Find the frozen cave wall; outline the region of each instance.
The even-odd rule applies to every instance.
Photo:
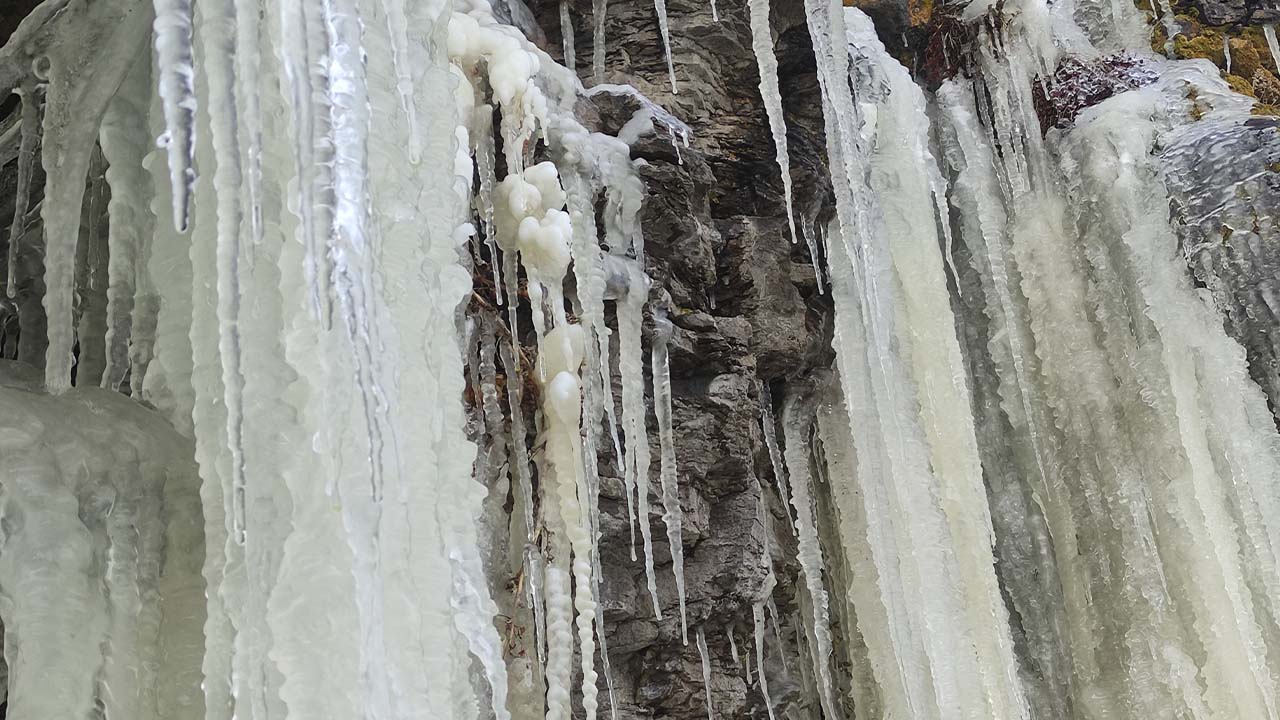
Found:
[[[718,718],[762,718],[767,716],[758,683],[748,682],[747,655],[754,655],[752,606],[766,576],[761,554],[770,550],[779,585],[773,595],[782,633],[794,632],[798,610],[795,544],[762,427],[762,389],[831,366],[829,303],[806,242],[791,243],[777,165],[760,94],[746,5],[737,1],[667,0],[677,91],[673,93],[651,0],[612,0],[607,4],[605,82],[633,86],[689,127],[688,139],[649,134],[632,144],[647,191],[642,217],[653,307],[671,302],[671,366],[676,458],[679,466],[689,627],[704,631],[711,664],[711,701]],[[1247,350],[1252,375],[1280,408],[1279,252],[1273,218],[1280,201],[1280,140],[1274,118],[1261,114],[1250,124],[1200,129],[1227,139],[1228,157],[1202,157],[1196,148],[1225,148],[1223,143],[1187,143],[1163,150],[1174,207],[1190,268],[1223,309],[1228,330]],[[693,638],[682,644],[668,549],[656,501],[651,512],[664,620],[654,622],[642,563],[632,560],[620,469],[602,454],[602,595],[620,717],[705,718],[701,659]],[[773,2],[772,23],[787,123],[797,219],[810,233],[831,215],[819,91],[801,2]],[[964,29],[932,3],[883,0],[865,4],[889,49],[928,84],[962,68]],[[1249,36],[1248,24],[1274,20],[1274,11],[1248,14],[1244,4],[1207,0],[1174,5],[1180,16],[1220,23],[1219,32]],[[641,107],[634,95],[604,91],[580,105],[585,125],[615,135]],[[12,217],[16,183],[15,102],[0,103],[0,218]],[[42,287],[24,287],[14,299],[0,298],[0,348],[5,358],[41,362],[43,352],[17,359],[17,303],[37,307]],[[590,78],[593,58],[592,0],[568,2],[579,75]],[[799,699],[803,660],[784,667],[774,655],[765,666],[772,698],[780,709]],[[546,51],[563,58],[560,3],[534,0],[529,6]],[[962,343],[978,348],[987,332],[980,308],[967,308],[962,296],[956,300]],[[999,413],[986,369],[970,367],[976,413]],[[1000,440],[985,439],[989,491],[999,498]],[[0,43],[35,3],[24,0],[0,11]],[[1017,546],[997,545],[1001,565],[1016,562]],[[959,286],[976,283],[958,250]],[[28,241],[20,262],[39,262],[39,247]],[[1069,98],[1070,103],[1098,101],[1091,88]],[[39,326],[38,311],[24,314],[25,331]],[[773,521],[760,523],[761,491]],[[852,669],[837,664],[840,682],[849,683]],[[1069,101],[1061,95],[1049,98],[1048,109]],[[646,318],[646,348],[655,326]],[[469,311],[489,312],[478,300]]]

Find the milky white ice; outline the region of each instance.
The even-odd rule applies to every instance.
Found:
[[[0,547],[0,586],[5,602],[5,631],[12,648],[22,647],[21,662],[9,675],[8,706],[16,718],[88,717],[100,697],[114,717],[157,718],[204,718],[198,687],[204,641],[201,631],[204,607],[200,569],[203,552],[200,536],[198,481],[189,438],[182,437],[157,416],[122,395],[94,387],[73,390],[55,399],[44,393],[40,376],[29,368],[6,362],[0,369],[0,405],[4,408],[0,439],[5,495],[0,511],[9,528]]]
[[[770,13],[769,0],[749,0],[749,9],[753,51],[755,55],[760,80],[759,89],[766,108],[767,117],[776,152],[776,159],[782,178],[784,198],[792,243],[797,240],[792,195],[792,184],[786,126],[778,77],[778,68],[769,21]],[[814,257],[815,266],[818,260]]]
[[[518,1],[495,13],[486,0],[46,0],[0,51],[0,67],[19,67],[20,116],[4,141],[18,165],[6,284],[21,312],[20,359],[0,364],[0,597],[9,675],[7,716],[16,720],[259,720],[291,718],[563,720],[656,713],[609,655],[603,528],[630,525],[641,620],[670,618],[656,636],[677,648],[700,667],[707,718],[726,712],[712,650],[740,667],[772,718],[980,720],[1280,719],[1280,440],[1265,398],[1209,296],[1192,285],[1169,212],[1174,160],[1257,120],[1209,65],[1150,56],[1139,13],[1126,6],[969,3],[963,19],[1005,14],[973,42],[973,66],[927,95],[878,39],[868,16],[835,0],[803,2],[814,51],[834,205],[800,219],[820,285],[830,283],[833,369],[759,381],[760,448],[776,484],[751,483],[763,583],[735,613],[722,613],[685,574],[689,537],[717,544],[683,514],[682,501],[704,507],[680,438],[687,383],[671,377],[690,349],[666,267],[650,267],[640,223],[646,190],[628,144],[655,132],[688,149],[689,126],[630,86],[603,85],[607,2],[593,1],[591,92],[575,73],[572,3],[559,2],[566,68],[502,17],[532,22]],[[1140,54],[1151,82],[1082,110],[1071,127],[1040,134],[1034,92],[1066,55],[1088,58],[1121,49]],[[753,0],[719,24],[750,38],[793,242],[791,160],[768,0]],[[592,131],[574,114],[579,97],[607,97],[638,108],[615,137]],[[672,573],[658,572],[650,492],[656,480]],[[667,75],[677,91],[666,2],[654,0]],[[607,468],[621,476],[617,519],[601,508]],[[39,216],[29,205],[37,152],[45,173]],[[794,537],[796,582],[773,575]],[[793,603],[794,634],[777,627],[782,603]],[[42,23],[57,23],[57,41],[39,41]],[[1280,56],[1272,26],[1263,28],[1274,61]],[[783,397],[780,434],[770,387]]]
[[[1280,71],[1280,42],[1278,42],[1274,25],[1268,24],[1263,27],[1263,31],[1273,63],[1279,73]]]

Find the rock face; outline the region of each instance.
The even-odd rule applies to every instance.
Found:
[[[722,2],[716,22],[709,1],[673,0],[668,5],[678,93],[672,93],[653,5],[649,0],[616,0],[608,6],[605,82],[632,85],[690,127],[689,145],[676,147],[665,133],[648,134],[632,147],[648,191],[642,217],[652,302],[668,291],[674,304],[671,355],[675,441],[681,489],[690,643],[683,645],[658,495],[650,497],[663,621],[654,623],[642,562],[631,560],[621,479],[605,483],[602,502],[605,613],[620,718],[705,718],[701,661],[692,636],[698,627],[705,633],[712,671],[711,701],[718,718],[768,717],[757,684],[743,677],[748,652],[755,674],[752,605],[764,582],[764,530],[757,518],[761,486],[772,518],[769,546],[780,585],[774,595],[790,652],[795,652],[790,622],[795,606],[794,541],[763,440],[759,383],[799,376],[831,360],[824,318],[826,308],[805,243],[790,240],[779,172],[761,98],[745,3]],[[774,3],[772,20],[791,152],[797,214],[813,220],[823,211],[829,196],[819,92],[801,2]],[[580,0],[571,4],[579,75],[590,82],[592,55],[592,2]],[[637,108],[633,101],[598,94],[585,115],[598,114],[597,130],[614,134]],[[769,688],[775,704],[794,693],[800,679],[778,665],[770,628]],[[533,7],[554,56],[561,45],[559,4],[547,2]]]

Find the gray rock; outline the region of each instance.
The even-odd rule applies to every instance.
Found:
[[[805,243],[792,244],[788,233],[781,181],[758,84],[745,3],[720,2],[720,23],[712,20],[710,0],[668,0],[678,93],[672,94],[651,0],[613,0],[608,6],[607,82],[632,85],[691,127],[690,147],[675,149],[665,133],[646,136],[632,147],[648,191],[642,218],[652,299],[667,289],[673,301],[671,355],[676,453],[680,476],[689,625],[704,628],[712,664],[712,701],[718,718],[768,717],[757,684],[746,685],[742,667],[730,658],[728,633],[736,633],[739,652],[749,653],[753,597],[763,584],[763,529],[757,520],[759,479],[773,515],[771,545],[779,586],[774,594],[784,621],[792,615],[795,582],[794,543],[774,484],[760,424],[758,382],[802,374],[830,359],[823,308]],[[682,644],[654,464],[651,517],[663,620],[654,622],[641,562],[630,561],[628,530],[620,490],[603,506],[606,622],[621,718],[695,719],[706,715],[700,660],[694,643]],[[773,3],[773,21],[789,135],[797,213],[814,219],[830,198],[819,91],[801,3]],[[572,5],[579,74],[591,84],[591,0],[575,0]],[[795,699],[798,680],[783,671],[772,629],[768,630],[768,673],[776,712]],[[616,132],[636,106],[596,95],[586,111],[600,131]],[[558,2],[533,5],[555,57],[560,46]],[[786,649],[793,671],[798,655],[791,638]]]
[[[1198,10],[1201,18],[1207,23],[1213,25],[1268,23],[1280,20],[1280,6],[1273,0],[1193,0],[1191,5]]]

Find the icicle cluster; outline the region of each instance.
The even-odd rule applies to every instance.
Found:
[[[131,694],[158,683],[162,717],[462,717],[484,699],[496,718],[543,716],[543,698],[527,689],[546,680],[546,716],[568,717],[571,690],[594,718],[600,575],[597,452],[606,425],[618,458],[627,459],[643,522],[649,572],[648,459],[640,328],[649,289],[637,219],[643,191],[624,142],[583,129],[571,114],[581,84],[478,0],[408,4],[394,0],[155,3],[155,16],[106,2],[71,11],[59,21],[97,43],[91,70],[72,43],[55,44],[23,97],[19,198],[25,202],[37,143],[45,145],[45,302],[49,325],[45,386],[74,406],[88,385],[124,389],[157,407],[194,442],[203,512],[205,602],[141,647],[126,646],[124,623],[158,613],[156,567],[136,568],[151,579],[104,575],[110,606],[117,594],[142,593],[83,637],[101,647],[61,673],[98,673],[109,689],[13,694],[8,711],[18,719],[78,715],[101,695],[113,717],[156,717]],[[511,488],[520,508],[511,537],[526,590],[512,609],[531,614],[532,665],[516,663],[498,633],[479,521],[487,489]],[[506,328],[493,316],[464,334],[456,313],[472,287],[461,246],[477,235],[494,270],[495,301],[509,309]],[[681,539],[664,336],[652,348],[665,409],[659,420],[665,522],[678,558]],[[626,446],[617,432],[605,299],[616,300],[628,353],[622,360]],[[519,381],[532,372],[541,398],[536,484]],[[528,363],[517,323],[521,271],[528,279],[538,359]],[[463,388],[469,371],[483,420],[479,452],[464,434]],[[118,519],[161,515],[151,470],[139,476],[138,497]],[[196,662],[164,669],[186,682],[146,680],[156,663],[132,657],[175,643],[171,655]],[[10,262],[9,290],[41,300],[24,262]],[[21,201],[10,229],[12,254],[24,257],[29,220]],[[24,325],[22,358],[43,350],[43,333]],[[42,630],[7,612],[6,626],[38,640]],[[583,685],[569,688],[575,624]],[[476,688],[468,671],[474,657],[489,688]],[[45,671],[19,663],[13,672],[33,678]],[[499,360],[506,379],[506,411],[500,404]],[[566,298],[569,265],[579,282]],[[598,638],[611,695],[607,651]],[[121,559],[111,573],[135,572]],[[174,602],[192,600],[173,584]]]
[[[850,435],[823,443],[826,448],[856,447],[856,464],[833,462],[831,486],[839,512],[839,533],[846,553],[869,558],[875,592],[855,592],[851,598],[887,715],[908,717],[1027,717],[1027,708],[1016,673],[1006,615],[992,568],[991,531],[959,346],[955,335],[935,217],[919,210],[938,205],[937,171],[930,153],[923,95],[904,68],[886,54],[865,15],[856,10],[836,11],[820,0],[810,0],[808,20],[817,58],[838,214],[829,245],[828,273],[836,308],[835,350]],[[799,432],[788,431],[788,464],[796,511],[810,514],[792,465],[807,461],[807,453],[790,460]],[[815,622],[816,657],[824,663],[830,647],[821,622]],[[823,605],[818,585],[810,590],[816,610]]]

